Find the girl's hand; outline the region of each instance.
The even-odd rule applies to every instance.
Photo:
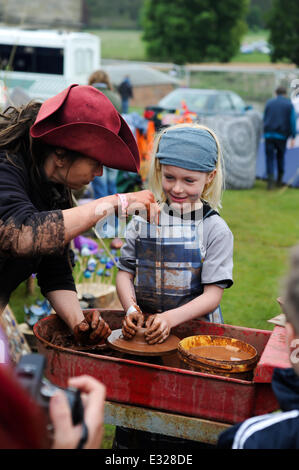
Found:
[[[170,328],[168,320],[166,314],[161,313],[161,314],[150,315],[146,321],[146,325],[147,329],[145,333],[145,338],[148,344],[152,344],[161,343],[167,339],[170,333]]]
[[[74,327],[74,332],[75,340],[78,345],[94,345],[102,342],[106,340],[109,335],[111,334],[111,330],[109,326],[102,318],[100,314],[97,310],[93,310],[88,312],[84,320]]]
[[[144,315],[140,312],[136,311],[125,316],[125,317],[122,324],[122,333],[125,339],[131,339],[135,336],[137,329],[138,328],[143,326],[144,322]]]
[[[81,396],[84,409],[84,420],[88,430],[88,438],[83,447],[85,449],[99,449],[102,441],[104,421],[104,412],[105,386],[91,376],[80,376],[69,379],[68,385],[77,388],[81,391]],[[50,400],[49,408],[50,418],[54,428],[54,434],[53,438],[52,449],[76,449],[80,439],[82,431],[82,424],[74,426],[72,422],[71,412],[68,401],[64,392],[59,390]]]
[[[145,190],[126,194],[127,200],[128,200],[127,215],[134,215],[138,210],[138,215],[142,216],[145,219],[149,222],[158,224],[159,222],[160,207],[158,205],[152,192],[148,190]]]

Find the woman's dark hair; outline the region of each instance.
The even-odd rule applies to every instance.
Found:
[[[0,116],[0,153],[6,154],[6,158],[10,160],[12,164],[17,165],[13,157],[17,155],[21,155],[30,173],[32,180],[34,186],[39,187],[41,175],[43,172],[44,164],[47,157],[51,152],[57,152],[58,148],[49,145],[38,139],[35,139],[30,136],[30,129],[36,119],[42,103],[31,101],[29,103],[20,107],[9,106]],[[59,153],[63,158],[67,158],[69,162],[69,172],[71,165],[79,158],[83,156],[80,153],[66,149],[59,148]],[[73,205],[70,188],[66,188],[67,197],[71,206]]]
[[[0,150],[15,154],[31,151],[32,143],[29,131],[30,128],[36,119],[41,103],[32,101],[27,104],[17,108],[13,106],[9,106],[0,116]]]

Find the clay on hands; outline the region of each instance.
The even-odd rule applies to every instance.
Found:
[[[103,343],[111,333],[110,327],[102,318],[98,311],[94,310],[87,313],[84,320],[74,327],[74,332],[75,340],[78,345],[92,345],[96,344]]]
[[[165,341],[168,337],[170,333],[170,327],[168,323],[167,319],[162,313],[160,314],[150,315],[147,320],[146,325],[145,338],[148,344],[152,345],[153,344],[159,344]]]
[[[144,323],[144,316],[140,309],[138,305],[134,304],[135,309],[136,307],[136,312],[126,315],[123,321],[122,326],[122,332],[124,339],[131,339],[135,336],[137,329],[142,327]]]

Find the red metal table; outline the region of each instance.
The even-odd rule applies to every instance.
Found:
[[[273,331],[253,329],[229,325],[216,324],[194,320],[181,325],[173,330],[174,334],[181,338],[198,334],[205,334],[229,336],[252,344],[257,350],[259,358],[252,380],[245,380],[208,374],[196,371],[185,370],[166,356],[161,364],[143,362],[138,358],[111,357],[100,354],[87,353],[53,345],[49,340],[49,324],[51,330],[60,329],[64,325],[56,315],[38,321],[34,328],[39,352],[45,355],[47,359],[46,377],[57,385],[66,386],[69,377],[84,374],[88,374],[102,381],[106,386],[107,401],[105,411],[105,419],[107,423],[144,430],[211,443],[215,443],[220,432],[230,425],[244,420],[252,416],[274,411],[279,407],[271,388],[271,380],[274,367],[290,367],[284,337],[284,328],[276,326]],[[101,312],[105,320],[109,322],[112,330],[120,328],[124,312],[107,310]]]

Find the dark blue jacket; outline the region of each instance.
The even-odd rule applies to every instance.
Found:
[[[290,100],[282,95],[278,95],[278,96],[267,101],[265,108],[264,115],[264,133],[266,138],[282,138],[286,139],[290,136],[295,137],[296,135],[296,115],[295,110]]]
[[[232,427],[225,431],[219,436],[218,444],[218,448],[248,449],[299,449],[299,378],[291,367],[287,369],[275,369],[273,374],[272,383],[272,388],[282,411],[254,417]]]
[[[124,79],[122,83],[119,85],[118,90],[120,94],[122,99],[126,99],[133,98],[133,91],[131,83],[129,79]]]

